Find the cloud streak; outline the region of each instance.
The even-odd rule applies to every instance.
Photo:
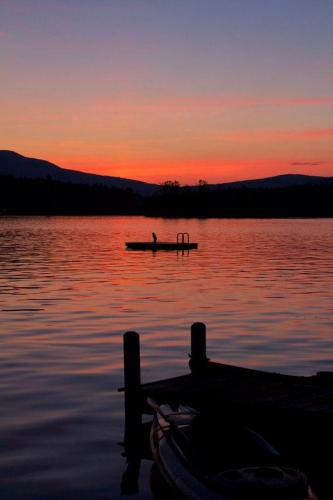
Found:
[[[299,161],[297,162],[291,162],[290,165],[293,166],[299,166],[303,167],[310,166],[319,166],[324,165],[328,163],[327,161]]]
[[[241,142],[256,142],[279,141],[313,141],[321,139],[325,139],[333,137],[333,128],[319,128],[317,129],[289,130],[288,129],[282,130],[251,131],[244,131],[234,134],[227,135],[222,134],[218,137],[222,140]]]
[[[203,96],[152,98],[147,98],[128,96],[118,96],[120,97],[93,100],[90,104],[91,109],[98,112],[119,110],[126,111],[162,111],[166,110],[185,111],[194,111],[207,110],[218,111],[230,109],[239,109],[267,107],[300,107],[333,105],[333,96],[319,97],[286,98],[272,97],[268,98],[264,97],[216,96]]]

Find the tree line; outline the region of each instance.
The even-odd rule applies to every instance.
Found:
[[[145,206],[146,213],[150,215],[158,215],[164,217],[221,217],[240,218],[249,217],[253,218],[270,217],[333,217],[333,185],[322,185],[318,184],[275,188],[257,188],[251,187],[215,188],[202,181],[196,187],[181,186],[176,182],[169,182],[164,184],[161,189],[147,200]]]
[[[67,183],[46,179],[26,179],[4,176],[0,178],[0,213],[11,215],[86,215],[90,214],[121,215],[141,215],[165,217],[319,217],[333,217],[333,185],[310,185],[281,188],[229,188],[219,189],[209,186],[202,180],[195,186],[182,186],[176,181],[166,181],[152,196],[144,197],[131,190],[107,187],[103,185],[88,185]]]
[[[109,187],[102,185],[90,185],[78,184],[55,181],[50,178],[42,179],[15,178],[10,176],[0,176],[0,210],[1,214],[54,215],[114,214],[125,214],[134,215],[142,212],[142,197],[129,189],[121,189]]]

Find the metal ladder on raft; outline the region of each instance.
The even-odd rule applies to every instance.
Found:
[[[188,244],[189,246],[190,240],[189,233],[185,232],[180,232],[178,233],[177,234],[177,245],[181,245]]]

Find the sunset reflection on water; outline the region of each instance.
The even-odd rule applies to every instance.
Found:
[[[308,374],[333,368],[332,352],[333,300],[333,220],[168,220],[139,217],[9,217],[0,220],[0,303],[1,324],[0,379],[1,406],[0,413],[0,482],[4,499],[81,498],[120,498],[120,479],[124,461],[117,443],[122,439],[123,399],[115,390],[122,385],[122,334],[129,329],[141,333],[143,381],[187,372],[187,355],[189,351],[189,326],[195,321],[205,321],[208,331],[208,355],[215,360],[288,373]],[[125,249],[125,241],[149,240],[154,230],[160,240],[174,240],[178,231],[189,231],[192,241],[199,242],[199,249],[188,252],[134,252]],[[138,498],[149,498],[148,463],[144,463]]]

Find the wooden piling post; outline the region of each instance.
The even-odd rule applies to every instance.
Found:
[[[191,325],[191,357],[190,366],[192,371],[196,372],[204,370],[207,364],[208,360],[206,353],[206,328],[205,323],[197,322]]]
[[[140,433],[140,428],[142,420],[140,402],[141,383],[140,362],[140,341],[138,333],[133,331],[129,331],[124,334],[123,339],[124,366],[125,398],[125,445],[129,446],[131,449],[137,445],[136,441],[139,437]]]
[[[129,331],[124,334],[123,339],[124,361],[124,371],[125,391],[139,391],[141,382],[140,363],[140,343],[139,334],[133,331]]]

